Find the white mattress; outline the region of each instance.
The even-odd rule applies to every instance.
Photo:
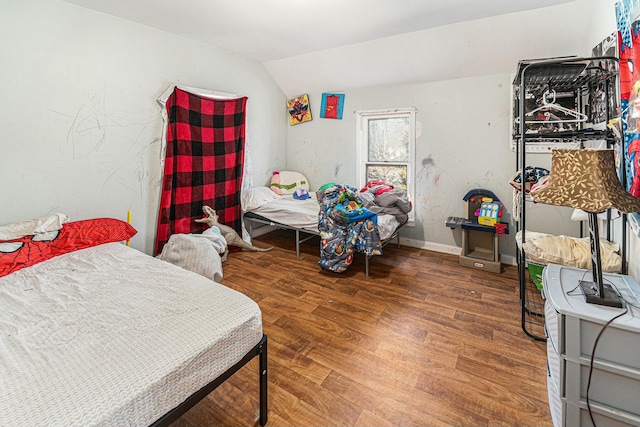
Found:
[[[149,425],[240,360],[262,337],[261,312],[256,303],[244,295],[196,274],[153,258],[119,243],[112,243],[60,256],[0,278],[0,426],[103,425]]]
[[[318,233],[318,225],[319,203],[317,199],[313,196],[305,200],[295,200],[292,195],[280,196],[274,193],[268,187],[257,187],[247,190],[243,190],[243,208],[246,212],[250,212],[264,217],[272,221],[292,227],[308,230],[313,233]],[[385,240],[393,235],[399,225],[399,223],[393,215],[378,215],[377,223],[379,235],[381,240]]]

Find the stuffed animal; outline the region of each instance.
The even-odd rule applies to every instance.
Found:
[[[201,219],[196,219],[195,222],[207,224],[212,232],[215,232],[217,228],[224,238],[227,243],[227,245],[239,247],[244,250],[251,251],[258,251],[262,252],[269,251],[273,248],[259,248],[248,243],[243,240],[234,229],[218,222],[219,218],[215,210],[204,204],[202,208],[206,217]],[[228,254],[228,247],[222,257],[223,263],[226,259]]]

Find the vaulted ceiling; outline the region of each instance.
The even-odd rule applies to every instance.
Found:
[[[575,0],[259,0],[130,0],[124,1],[102,0],[64,0],[70,3],[126,19],[241,54],[263,63],[287,95],[295,95],[303,82],[292,85],[292,75],[297,71],[288,69],[297,57],[315,63],[314,59],[324,62],[324,55],[341,48],[365,45],[364,51],[369,57],[377,49],[370,44],[376,41],[384,41],[395,37],[402,47],[403,41],[397,37],[407,35],[409,42],[412,34],[453,24],[569,3]],[[409,67],[401,63],[404,70],[384,70],[389,65],[381,64],[387,78],[365,79],[362,84],[383,84],[430,80],[422,67]],[[342,81],[321,83],[328,90],[334,90],[353,85],[353,83]],[[362,66],[360,70],[353,53],[345,51],[351,68],[362,75]],[[415,56],[420,54],[421,46],[405,46],[403,55]],[[492,28],[499,37],[513,37],[519,34],[501,34],[502,28]],[[443,33],[435,32],[431,38],[444,37]],[[451,41],[443,39],[431,42],[442,44]],[[383,64],[384,58],[377,58]],[[453,75],[444,71],[443,75]]]

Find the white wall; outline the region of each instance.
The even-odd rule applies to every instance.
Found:
[[[483,188],[493,191],[505,205],[507,214],[512,215],[512,191],[507,181],[515,172],[515,155],[509,148],[510,101],[512,77],[519,59],[546,56],[589,55],[592,44],[585,41],[590,19],[590,0],[582,0],[555,7],[461,23],[373,42],[312,54],[299,60],[313,72],[306,59],[318,66],[321,74],[334,73],[339,76],[362,72],[362,81],[367,81],[369,70],[374,74],[393,66],[399,54],[414,67],[421,61],[438,70],[445,69],[437,82],[426,82],[431,73],[425,73],[425,83],[362,88],[352,79],[337,80],[335,87],[324,90],[346,93],[343,120],[319,119],[319,110],[322,90],[309,91],[314,120],[290,127],[288,133],[287,168],[305,172],[314,188],[331,181],[355,184],[355,111],[362,110],[416,107],[420,133],[416,142],[416,227],[403,230],[402,236],[406,244],[456,253],[461,245],[461,232],[448,229],[444,226],[447,216],[465,216],[463,197],[470,189]],[[558,234],[579,235],[579,225],[569,220],[571,210],[567,208],[530,205],[527,209],[527,228]],[[368,70],[349,68],[348,55],[369,56],[371,64]],[[513,235],[500,237],[500,251],[508,257],[516,255]],[[527,164],[550,167],[550,155],[530,155]],[[288,60],[268,62],[269,70],[285,66]],[[347,90],[338,90],[341,81],[352,83]],[[293,90],[295,81],[288,85],[280,83],[286,92]],[[456,76],[461,74],[469,77],[450,79],[441,76]],[[313,78],[308,78],[308,87],[315,89]],[[409,46],[416,55],[405,54]]]
[[[617,32],[617,27],[615,9],[615,3],[619,0],[582,0],[584,3],[584,7],[590,9],[591,15],[589,30],[585,38],[585,50],[589,53],[591,48],[597,44],[610,34]]]
[[[2,0],[0,51],[2,55],[0,78],[3,86],[0,107],[0,178],[0,224],[38,217],[51,212],[64,212],[74,220],[102,216],[126,219],[127,210],[132,210],[132,223],[140,233],[132,239],[132,245],[150,254],[155,234],[161,181],[160,156],[161,117],[157,98],[173,81],[186,85],[237,93],[248,98],[248,133],[256,182],[267,182],[271,167],[285,164],[286,124],[285,97],[261,65],[244,57],[154,29],[56,0]]]
[[[470,189],[481,188],[493,191],[504,204],[508,215],[512,213],[512,191],[507,182],[515,172],[515,154],[509,149],[510,121],[511,73],[411,85],[379,87],[346,91],[343,120],[319,119],[320,93],[310,94],[313,120],[290,127],[288,139],[288,169],[305,172],[313,190],[328,182],[356,184],[355,165],[355,111],[408,107],[416,107],[419,134],[416,140],[416,195],[414,203],[416,226],[403,231],[402,236],[406,244],[438,250],[456,252],[461,245],[461,232],[444,227],[448,216],[465,216],[464,196]],[[553,233],[578,235],[578,225],[567,220],[571,212],[568,208],[529,205],[527,219],[532,228]],[[501,253],[515,255],[515,243],[512,235],[500,238]],[[532,164],[548,167],[549,156],[530,156]]]

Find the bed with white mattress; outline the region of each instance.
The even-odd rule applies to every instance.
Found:
[[[30,425],[35,426],[71,425],[84,426],[145,425],[168,425],[255,356],[260,357],[260,425],[267,423],[267,342],[262,330],[261,312],[257,304],[245,295],[199,275],[142,253],[121,243],[108,243],[60,255],[0,277],[0,426]]]
[[[300,259],[300,244],[314,237],[319,235],[318,220],[320,206],[316,196],[303,200],[294,199],[291,194],[285,195],[277,195],[267,187],[257,187],[244,190],[242,196],[243,216],[246,220],[250,237],[254,234],[253,222],[264,226],[272,226],[282,229],[295,230],[296,242],[296,257]],[[378,215],[377,220],[378,233],[383,246],[395,239],[399,248],[399,231],[404,224],[400,224],[394,215]],[[366,256],[366,276],[369,276],[369,256]]]

